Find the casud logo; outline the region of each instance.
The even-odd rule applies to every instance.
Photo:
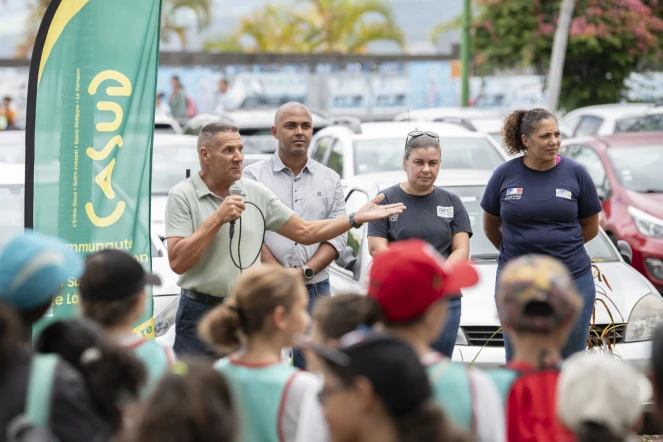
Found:
[[[108,86],[105,93],[109,96],[129,97],[132,92],[132,86],[130,80],[122,73],[112,70],[107,70],[99,73],[91,81],[87,91],[91,95],[95,95],[101,83],[107,80],[116,80],[121,86]],[[123,109],[119,104],[113,101],[99,101],[95,107],[101,111],[111,111],[114,115],[114,120],[110,122],[96,123],[96,130],[100,132],[114,132],[121,126],[123,119]],[[119,200],[112,214],[102,218],[97,215],[91,202],[86,203],[85,208],[89,219],[96,227],[109,227],[118,221],[124,212],[126,205],[125,201]],[[114,158],[94,179],[109,200],[115,199],[115,193],[112,187],[112,174],[116,162]],[[121,135],[115,135],[108,142],[102,150],[98,151],[91,147],[86,150],[88,157],[95,161],[103,161],[110,155],[114,148],[123,146],[123,140]]]

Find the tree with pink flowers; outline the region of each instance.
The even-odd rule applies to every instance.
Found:
[[[645,71],[655,66],[659,68],[663,47],[663,0],[576,0],[575,8],[568,41],[560,101],[560,106],[568,111],[581,106],[618,102],[623,97],[625,80],[633,71]],[[473,39],[477,64],[506,68],[532,66],[543,75],[548,69],[561,0],[476,0],[479,8],[474,26],[475,34]]]

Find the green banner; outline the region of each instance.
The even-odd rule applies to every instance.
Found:
[[[96,251],[111,248],[123,250],[131,254],[149,270],[151,266],[150,212],[151,166],[159,42],[161,1],[157,0],[52,0],[41,24],[31,61],[26,138],[26,227],[64,239],[72,249],[84,256]],[[78,281],[72,276],[53,304],[53,319],[76,315],[79,298],[77,292]],[[154,337],[151,291],[147,310],[134,331],[146,337]]]

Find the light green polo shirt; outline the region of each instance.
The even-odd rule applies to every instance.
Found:
[[[214,212],[222,203],[224,199],[212,193],[200,177],[199,173],[195,173],[189,178],[179,183],[169,192],[166,209],[166,237],[187,237],[193,234]],[[222,225],[214,239],[197,264],[181,276],[178,282],[180,287],[219,297],[228,297],[241,271],[231,261],[229,246],[229,223]],[[264,227],[262,216],[256,207],[247,204],[242,216],[235,222],[235,231],[232,243],[232,256],[237,264],[241,258],[241,266],[246,268],[261,250]],[[267,231],[278,231],[290,218],[295,213],[286,206],[266,187],[261,183],[242,178],[237,182],[243,189],[246,195],[242,197],[244,201],[254,203],[264,214]],[[238,248],[241,232],[241,255]],[[259,256],[254,265],[260,265]]]

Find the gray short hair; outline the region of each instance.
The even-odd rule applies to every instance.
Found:
[[[441,153],[441,148],[439,140],[424,133],[425,134],[413,138],[409,138],[406,144],[403,159],[408,160],[413,150],[424,148],[430,148],[432,147],[436,149]]]
[[[231,124],[220,122],[213,122],[205,125],[202,129],[198,137],[197,146],[198,152],[203,147],[216,147],[216,136],[220,133],[239,132],[239,128]]]

